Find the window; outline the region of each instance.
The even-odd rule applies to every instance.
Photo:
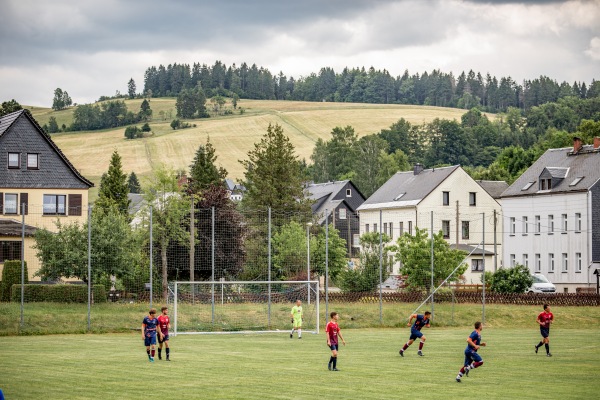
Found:
[[[510,267],[514,267],[516,264],[516,258],[515,254],[510,254]]]
[[[66,195],[43,195],[43,215],[66,215]]]
[[[582,228],[581,213],[575,213],[575,231],[577,232],[581,232]]]
[[[409,235],[412,235],[412,221],[409,221],[408,224],[408,231]]]
[[[369,228],[369,224],[365,224],[365,232],[368,233],[370,232]]]
[[[548,271],[549,273],[553,273],[555,269],[554,260],[554,255],[553,253],[549,253],[548,262]]]
[[[403,222],[399,222],[399,234],[400,236],[404,233]]]
[[[347,219],[347,210],[344,208],[340,208],[339,211],[339,218],[340,220],[344,220]]]
[[[353,234],[353,247],[360,247],[360,235],[358,234]]]
[[[562,272],[564,273],[568,272],[568,257],[567,253],[562,253]]]
[[[567,214],[562,214],[562,232],[565,233],[567,232]]]
[[[4,214],[17,214],[18,208],[18,195],[16,194],[5,194],[4,197]]]
[[[396,201],[397,201],[401,199],[405,194],[406,193],[401,193],[393,199]]]
[[[445,239],[449,239],[450,237],[450,221],[448,220],[443,220],[442,222],[442,226],[443,238]]]
[[[34,153],[28,153],[27,156],[27,169],[37,169],[39,168],[39,164],[38,161],[39,155]]]
[[[515,235],[516,229],[515,217],[510,217],[510,233],[511,235]]]
[[[535,233],[538,234],[541,232],[541,217],[538,215],[536,215],[535,218]]]
[[[8,260],[17,260],[21,259],[21,240],[17,241],[0,241],[0,264]]]
[[[527,216],[523,216],[522,219],[522,231],[523,235],[527,235],[528,233],[528,218]]]
[[[524,191],[528,190],[535,182],[536,181],[531,181],[529,182],[520,190]]]
[[[390,239],[393,239],[393,234],[394,236],[393,229],[393,224],[391,221],[389,224],[389,233]]]
[[[472,262],[471,271],[474,272],[482,272],[483,270],[483,259],[473,259]]]
[[[540,179],[540,183],[539,190],[543,191],[546,190],[551,190],[552,188],[552,180],[550,179]]]
[[[378,231],[378,225],[379,224],[375,223],[373,225],[373,232],[377,233]]]
[[[476,192],[470,192],[469,195],[469,205],[472,206],[476,206]]]
[[[8,153],[8,168],[11,169],[16,169],[20,168],[20,153]]]
[[[352,195],[352,190],[350,189],[346,189],[346,197],[351,197]]]
[[[536,253],[535,256],[535,272],[537,273],[541,272],[541,255],[538,253]]]
[[[469,239],[469,221],[462,221],[462,239]]]
[[[575,272],[580,273],[582,272],[582,260],[581,253],[576,253],[575,262]]]
[[[449,192],[445,191],[443,193],[443,204],[444,206],[448,206],[450,202],[449,197]]]
[[[522,262],[525,267],[529,267],[528,260],[528,254],[523,254]]]
[[[551,234],[554,232],[554,222],[553,215],[548,215],[548,233]]]
[[[575,186],[585,177],[581,176],[580,177],[576,177],[569,185],[570,186]]]
[[[387,223],[383,223],[383,232],[384,234],[388,234],[388,225]]]

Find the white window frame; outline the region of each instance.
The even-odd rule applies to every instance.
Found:
[[[30,170],[38,170],[39,168],[39,154],[37,153],[28,153],[27,156],[27,169]],[[32,159],[33,156],[35,160],[35,165],[32,165],[31,161]]]
[[[528,254],[526,253],[525,252],[522,256],[522,261],[524,266],[529,267],[529,263]]]
[[[535,218],[535,233],[538,234],[541,232],[541,219],[540,215],[536,215]]]
[[[549,234],[553,234],[554,232],[554,219],[552,214],[548,215],[548,232]]]
[[[555,271],[555,260],[554,253],[549,253],[548,256],[548,272],[550,273],[554,273]]]
[[[18,194],[14,193],[5,193],[4,195],[3,208],[3,213],[9,215],[17,215],[19,207],[18,202]],[[9,199],[10,196],[10,201]]]
[[[8,152],[7,161],[7,165],[8,169],[20,169],[21,159],[21,154],[16,152]],[[17,156],[16,165],[13,159],[11,163],[11,157],[12,157]]]
[[[562,214],[562,232],[565,233],[568,231],[568,214]]]
[[[341,220],[346,220],[347,218],[347,210],[344,208],[340,208],[338,214],[338,218]]]
[[[510,268],[515,267],[516,263],[516,255],[514,254],[510,254]]]
[[[581,213],[575,213],[575,231],[577,232],[581,232],[582,228],[582,224]]]
[[[581,273],[582,271],[582,253],[578,252],[575,257],[575,272],[577,273]]]
[[[510,217],[510,235],[515,235],[516,229],[516,221],[515,217]]]
[[[563,273],[567,273],[568,271],[568,254],[566,253],[562,253],[562,271]]]
[[[537,253],[535,255],[535,266],[534,266],[536,274],[541,272],[541,254]]]
[[[523,216],[522,219],[522,233],[523,235],[527,235],[528,233],[528,218],[527,216]]]

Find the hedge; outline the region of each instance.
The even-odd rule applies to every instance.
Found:
[[[2,273],[2,283],[0,286],[0,301],[4,301],[7,302],[11,300],[11,287],[15,284],[20,285],[21,281],[21,260],[5,260],[4,263],[4,267]],[[27,264],[25,261],[24,264],[25,283],[29,282],[28,281],[28,277]]]
[[[88,289],[87,285],[55,284],[26,284],[24,287],[24,302],[50,302],[73,303],[87,303],[88,299]],[[103,303],[107,302],[107,297],[106,290],[103,285],[94,285],[92,288],[92,294],[93,302],[98,303]],[[21,285],[13,285],[11,295],[12,301],[20,302],[21,297]]]

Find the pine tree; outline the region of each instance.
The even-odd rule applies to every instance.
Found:
[[[197,150],[193,162],[190,166],[190,174],[191,182],[189,185],[190,192],[196,194],[200,193],[213,185],[220,185],[227,175],[227,171],[223,167],[218,167],[214,164],[217,158],[215,154],[215,150],[210,142],[210,138],[208,137],[205,145],[200,145]]]
[[[129,188],[127,181],[127,175],[123,172],[121,158],[117,151],[115,150],[112,155],[109,167],[108,172],[102,177],[99,190],[99,197],[95,205],[106,210],[115,206],[123,215],[128,214],[128,209],[130,201],[128,198]]]
[[[141,193],[141,187],[138,179],[136,174],[132,171],[130,175],[129,176],[128,181],[129,193],[134,193],[138,194]]]

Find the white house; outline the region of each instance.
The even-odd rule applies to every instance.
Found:
[[[588,287],[595,283],[594,270],[600,267],[600,138],[594,138],[594,145],[582,145],[581,140],[575,137],[574,147],[547,150],[535,163],[502,194],[502,203],[504,230],[504,245],[503,254],[506,265],[510,266],[518,263],[528,266],[531,271],[542,273],[563,292],[575,292],[577,287]]]
[[[499,215],[501,207],[488,190],[498,193],[509,185],[486,181],[480,184],[474,180],[458,165],[449,167],[425,169],[418,163],[412,171],[396,173],[380,188],[358,208],[360,215],[360,233],[382,231],[390,236],[394,242],[403,233],[413,234],[416,227],[430,231],[432,227],[434,232],[442,231],[446,240],[454,247],[472,253],[468,260],[469,266],[464,276],[465,283],[481,283],[481,273],[484,267],[483,236],[485,226],[485,268],[492,271],[500,266],[500,249],[502,236],[499,228],[500,224]],[[391,274],[397,274],[401,264],[395,263]]]

